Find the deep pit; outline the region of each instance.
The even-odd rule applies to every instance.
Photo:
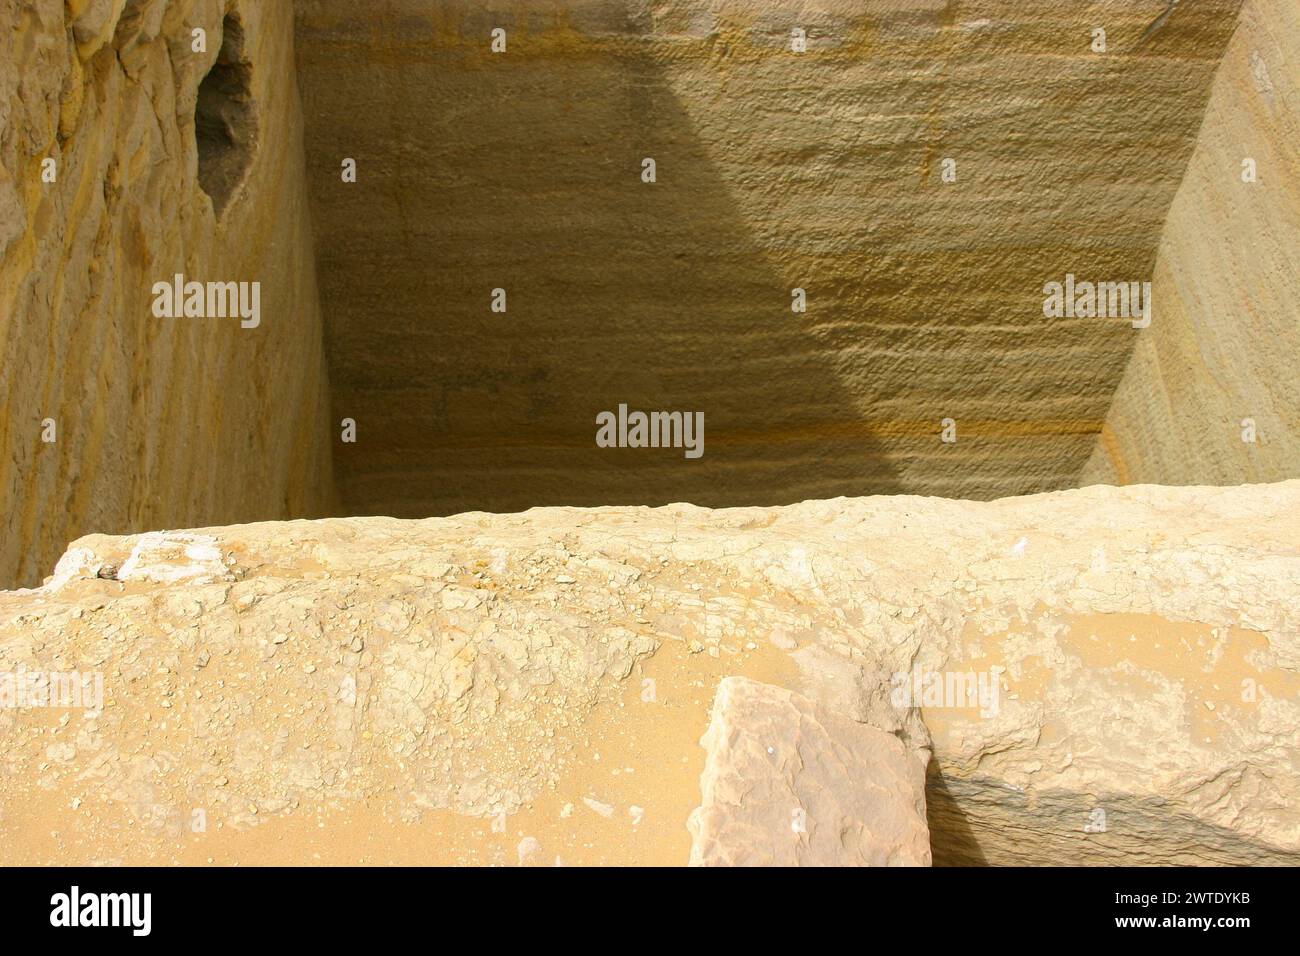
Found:
[[[809,52],[790,51],[786,15],[715,14],[702,4],[565,3],[527,15],[468,4],[390,3],[378,11],[335,0],[299,4],[297,50],[307,126],[307,155],[336,418],[354,417],[365,437],[335,455],[345,510],[412,516],[557,504],[776,504],[842,495],[910,493],[985,498],[1075,486],[1093,448],[1138,333],[1124,319],[1043,318],[1043,284],[1071,273],[1097,282],[1150,279],[1166,215],[1192,152],[1216,67],[1233,30],[1236,2],[1201,3],[1144,42],[1150,9],[1107,10],[1109,57],[1088,51],[1089,12],[1021,4],[841,3],[809,20]],[[595,445],[595,417],[624,403],[630,409],[704,411],[707,453],[695,462],[666,451],[609,451]],[[482,40],[502,19],[510,46],[494,56]],[[339,182],[342,155],[358,160],[358,183]],[[956,183],[941,180],[944,158],[957,157]],[[490,310],[493,289],[508,294],[505,314]],[[942,420],[956,422],[957,442],[940,441]],[[806,291],[807,312],[792,313],[793,289]],[[656,161],[656,182],[642,182],[643,159]]]
[[[1241,203],[1233,175],[1202,181],[1165,226],[1183,178],[1236,157],[1205,156],[1221,132],[1201,129],[1217,71],[1236,26],[1237,0],[1193,4],[1152,28],[1164,4],[1029,5],[1004,2],[837,3],[807,14],[808,52],[788,49],[789,11],[747,12],[698,4],[560,3],[525,13],[507,5],[390,3],[378,11],[335,0],[298,4],[297,51],[335,418],[358,422],[358,442],[336,445],[335,461],[344,512],[416,516],[561,504],[777,504],[842,495],[911,493],[986,498],[1074,487],[1089,480],[1197,483],[1276,479],[1295,473],[1291,426],[1277,392],[1250,408],[1258,383],[1237,367],[1226,390],[1191,408],[1170,408],[1156,392],[1210,376],[1196,368],[1133,373],[1118,411],[1112,403],[1138,342],[1208,354],[1216,320],[1188,291],[1200,206]],[[1123,317],[1043,317],[1043,286],[1048,281],[1149,282],[1161,261],[1152,297],[1166,327],[1140,331]],[[630,410],[704,412],[706,454],[690,461],[674,450],[598,448],[596,418],[624,404]],[[1240,126],[1241,75],[1269,34],[1252,11],[1210,119]],[[1294,270],[1254,268],[1256,283],[1209,290],[1223,300],[1295,285]],[[1241,447],[1240,422],[1247,412],[1267,418],[1268,450]],[[1233,222],[1254,242],[1278,215],[1259,208]],[[1262,150],[1290,119],[1278,108],[1252,131]],[[1153,461],[1144,433],[1169,431],[1179,442]],[[1099,21],[1107,25],[1107,56],[1077,42]],[[484,40],[496,25],[507,29],[508,48],[494,55]],[[340,157],[357,161],[357,183],[341,183]],[[956,183],[942,181],[946,157],[955,157]],[[644,159],[655,160],[655,183],[641,179]],[[791,311],[795,289],[803,289],[807,312]],[[492,311],[495,289],[506,295],[506,312]]]
[[[985,499],[1104,482],[1212,483],[1275,480],[1295,474],[1294,377],[1281,370],[1299,342],[1290,307],[1300,282],[1285,249],[1296,224],[1294,77],[1284,56],[1295,12],[1236,0],[1203,0],[1162,18],[1163,2],[1028,5],[1002,0],[840,0],[819,9],[571,0],[541,5],[300,0],[290,13],[210,0],[190,17],[132,15],[101,36],[89,12],[73,25],[92,98],[71,96],[14,53],[59,108],[5,128],[6,196],[52,123],[63,137],[61,186],[20,197],[2,235],[7,534],[0,583],[34,584],[77,533],[333,514],[431,515],[561,504],[769,505],[842,495],[921,494]],[[176,274],[261,281],[266,321],[254,336],[202,320],[150,325],[149,287]],[[620,410],[704,416],[704,449],[599,447],[597,417]],[[1082,283],[1150,283],[1154,320],[1044,313],[1045,286],[1072,276]],[[192,21],[209,30],[209,52],[190,52]],[[1238,176],[1246,151],[1260,172],[1253,187]],[[789,48],[792,17],[808,36],[803,53]],[[45,420],[62,424],[57,443],[38,438]],[[118,141],[96,131],[117,116]]]
[[[1234,485],[1300,475],[1296,235],[1299,230],[1300,7],[1263,0],[1058,0],[828,0],[820,4],[613,0],[193,2],[69,7],[0,4],[16,28],[0,30],[0,503],[5,513],[0,588],[39,584],[76,537],[327,516],[422,517],[556,505],[763,505],[873,494],[988,499],[1097,484]],[[774,607],[829,648],[890,637],[943,644],[978,614],[951,590],[1014,592],[1023,555],[1053,554],[1037,601],[1091,601],[1112,617],[1158,599],[1133,629],[1151,642],[1191,619],[1186,645],[1214,647],[1237,621],[1236,595],[1199,595],[1148,554],[1250,591],[1255,635],[1295,633],[1267,586],[1287,543],[1285,493],[1179,499],[1186,546],[1168,558],[1158,489],[1086,499],[1041,499],[1000,508],[930,500],[919,531],[908,502],[858,503],[860,521],[810,507],[808,525],[762,535],[789,514],[670,515],[709,526],[656,564],[614,561],[628,533],[647,555],[679,532],[619,515],[527,518],[470,518],[437,528],[460,552],[388,525],[277,526],[229,536],[262,556],[237,568],[250,593],[277,576],[312,592],[323,633],[355,625],[327,582],[335,561],[391,590],[413,554],[429,564],[453,616],[482,607],[460,590],[502,571],[497,549],[535,550],[557,592],[534,608],[532,571],[514,568],[520,620],[557,610],[538,646],[580,619],[604,614],[620,585],[671,566],[681,581],[645,589],[673,640],[690,625],[675,608],[723,594],[726,608],[765,636]],[[1097,733],[1062,743],[1027,716],[1014,732],[1059,749],[1061,784],[1033,808],[994,799],[1002,778],[962,777],[984,744],[963,734],[928,782],[936,862],[1075,862],[1069,828],[1049,823],[1017,847],[1004,838],[1026,819],[1075,820],[1098,792],[1071,761],[1114,721],[1090,711],[1070,716]],[[1186,737],[1187,809],[1146,795],[1122,808],[1137,823],[1087,860],[1289,860],[1285,796],[1252,810],[1276,819],[1266,841],[1205,820],[1237,812],[1195,778],[1200,742]],[[174,278],[261,283],[261,323],[155,314],[150,290]],[[704,416],[700,448],[601,448],[598,419],[620,411]],[[1150,283],[1151,321],[1044,308],[1048,285]],[[74,585],[89,616],[129,556],[113,555]],[[570,591],[569,546],[586,534],[591,591]],[[1089,550],[1106,532],[1109,509],[1124,513],[1109,556]],[[941,585],[924,553],[956,540]],[[842,593],[812,586],[817,560],[835,567]],[[1059,676],[1043,707],[1068,707],[1075,687]],[[105,638],[89,621],[71,627],[91,655]],[[141,590],[113,609],[113,629],[128,628]],[[188,614],[192,603],[164,594],[161,618]],[[350,546],[370,533],[393,566]],[[891,577],[888,550],[902,539],[907,562]],[[1099,525],[1055,545],[1055,528]],[[790,48],[792,22],[806,33],[806,49]],[[1007,600],[1024,622],[1041,610]],[[1095,665],[1106,681],[1124,661]],[[500,525],[500,549],[479,532]],[[824,533],[818,559],[802,549]]]

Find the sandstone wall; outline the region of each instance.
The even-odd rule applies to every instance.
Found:
[[[222,49],[224,0],[34,0],[0,0],[0,513],[0,583],[31,582],[47,572],[69,539],[88,531],[126,531],[321,513],[333,491],[326,423],[327,389],[302,159],[300,107],[293,67],[290,4],[237,2],[252,103],[218,99],[213,109],[245,110],[248,172],[219,218],[199,185],[195,125],[197,90]],[[261,327],[241,330],[237,319],[154,319],[151,286],[179,272],[192,279],[262,282]],[[190,51],[194,26],[208,30],[207,53]],[[42,160],[57,160],[57,182],[42,182]],[[57,442],[42,443],[42,421],[55,419]]]
[[[1107,418],[1106,427],[1082,475],[1082,482],[1193,484],[1276,480],[1300,474],[1300,382],[1294,366],[1300,351],[1300,259],[1296,247],[1300,215],[1300,4],[1270,0],[1247,0],[1239,26],[1218,73],[1197,146],[1164,228],[1154,278],[1155,313],[1151,327],[1142,331]],[[1257,161],[1258,182],[1242,182],[1243,162],[1247,157]],[[1256,442],[1242,441],[1247,418],[1254,424]]]
[[[1070,486],[1088,458],[1135,339],[1128,320],[1043,318],[1043,284],[1071,272],[1098,282],[1149,279],[1163,221],[1190,154],[1215,68],[1233,29],[1239,0],[1197,0],[1164,17],[1166,0],[1029,3],[1013,0],[827,0],[818,4],[718,0],[513,2],[301,0],[295,9],[312,195],[336,414],[357,418],[359,440],[336,460],[346,511],[410,516],[560,503],[772,504],[815,497],[901,491],[983,497]],[[685,462],[680,451],[596,449],[594,416],[623,402],[637,410],[697,410],[706,413],[705,457]],[[957,444],[939,442],[941,418],[958,422]],[[488,52],[492,28],[507,30],[507,52]],[[492,289],[507,290],[507,314],[490,312]],[[789,49],[794,26],[807,29],[807,53]],[[807,290],[808,313],[791,313],[793,288]],[[957,183],[940,181],[942,159],[957,160]],[[358,160],[358,182],[342,182],[342,159]],[[657,183],[640,181],[644,157],[657,160]],[[1107,28],[1107,53],[1090,51],[1096,26]]]

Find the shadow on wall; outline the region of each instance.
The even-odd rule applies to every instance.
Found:
[[[588,56],[521,57],[507,68],[486,69],[463,46],[435,53],[403,50],[400,70],[351,62],[315,82],[343,92],[362,88],[384,120],[360,117],[338,138],[354,149],[365,187],[338,190],[337,150],[309,149],[317,191],[328,190],[330,209],[316,217],[321,281],[329,328],[335,420],[355,418],[359,439],[336,456],[347,512],[415,516],[471,510],[515,511],[538,505],[659,504],[684,500],[707,506],[777,504],[853,491],[898,492],[894,470],[869,430],[833,430],[853,405],[829,359],[791,308],[794,280],[780,274],[759,247],[656,62],[627,44]],[[704,412],[704,456],[688,461],[681,449],[598,449],[597,414],[628,410]],[[378,48],[404,34],[395,24],[375,23]],[[507,313],[490,312],[491,292],[506,289]],[[641,181],[644,158],[655,159],[657,182]]]

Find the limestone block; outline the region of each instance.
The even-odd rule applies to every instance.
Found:
[[[1297,864],[1300,847],[1300,482],[1230,488],[1100,487],[986,503],[916,498],[841,499],[775,508],[550,509],[416,521],[370,518],[256,524],[76,541],[43,589],[0,593],[0,673],[80,670],[103,675],[105,707],[52,731],[42,711],[0,710],[0,822],[96,793],[105,834],[145,832],[149,807],[206,807],[231,828],[293,823],[313,801],[347,810],[372,827],[365,801],[388,801],[385,819],[429,813],[476,816],[522,813],[571,777],[584,754],[594,777],[567,797],[589,826],[608,827],[609,862],[634,835],[630,805],[646,809],[640,831],[661,824],[662,862],[685,863],[691,850],[686,817],[699,803],[700,740],[719,679],[740,675],[813,700],[817,718],[799,731],[834,738],[841,718],[886,726],[912,750],[930,749],[925,808],[935,864]],[[610,720],[641,736],[656,762],[615,778],[608,745],[558,747],[558,736]],[[137,858],[146,844],[99,841],[93,831],[82,847],[87,859]],[[80,740],[74,760],[49,761],[46,747]],[[635,788],[621,801],[606,791],[616,778]],[[672,778],[660,803],[641,790]],[[814,822],[822,805],[796,788]],[[582,809],[586,798],[612,810],[608,818]],[[502,850],[513,863],[519,833]]]
[[[702,802],[689,819],[693,839],[690,864],[703,866],[853,866],[930,865],[931,857],[925,813],[925,758],[909,750],[898,737],[814,705],[813,701],[785,689],[731,676],[719,684],[708,731],[700,742],[708,754],[701,780]]]

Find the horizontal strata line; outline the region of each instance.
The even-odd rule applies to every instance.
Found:
[[[706,448],[720,446],[791,444],[819,439],[938,438],[940,430],[939,420],[832,423],[794,428],[709,431],[706,418]],[[956,419],[960,440],[975,438],[997,439],[1056,438],[1067,436],[1095,436],[1101,433],[1104,422],[1100,419],[1067,419],[1026,422]],[[501,449],[522,450],[538,448],[587,449],[593,446],[585,442],[575,443],[569,434],[534,435],[526,441],[503,441],[488,437],[455,436],[426,446],[412,446],[406,450],[430,453],[461,449]]]
[[[697,487],[653,488],[564,487],[548,484],[541,493],[521,485],[501,495],[501,512],[508,513],[549,506],[596,507],[613,506],[650,507],[681,501],[727,500],[725,504],[712,504],[705,507],[777,506],[809,500],[876,495],[970,498],[975,496],[1008,497],[1076,487],[1077,469],[1065,471],[1041,471],[1029,476],[1009,472],[981,474],[963,482],[942,482],[923,489],[909,488],[906,480],[886,471],[854,472],[852,488],[847,485],[847,476],[795,482],[779,490],[751,486],[738,490],[734,496]],[[478,490],[480,475],[441,477],[435,487],[428,475],[393,470],[366,481],[343,483],[343,498],[360,507],[381,507],[419,517],[432,517],[431,508],[445,514],[448,507],[456,512],[497,510],[483,503],[489,499]],[[533,479],[546,482],[556,476],[541,472]],[[346,517],[358,516],[353,506]]]
[[[371,34],[358,31],[356,35],[338,30],[337,23],[322,27],[300,18],[296,25],[299,69],[314,68],[322,72],[341,72],[341,51],[349,51],[372,67],[415,63],[432,67],[482,71],[489,68],[529,73],[542,61],[605,59],[624,67],[631,78],[655,81],[665,69],[699,68],[714,63],[719,41],[726,45],[727,59],[734,63],[770,62],[778,58],[798,69],[813,71],[826,66],[843,67],[846,62],[864,67],[886,67],[918,86],[950,87],[954,80],[943,74],[905,72],[934,61],[937,54],[962,53],[964,48],[996,49],[1005,60],[1027,68],[1045,60],[1054,64],[1086,63],[1108,80],[1126,75],[1118,68],[1138,64],[1218,65],[1220,58],[1182,44],[1171,54],[1150,47],[1130,48],[1120,38],[1130,27],[1135,34],[1150,17],[1114,21],[1115,48],[1104,58],[1060,41],[1089,21],[1082,18],[1063,21],[1006,21],[1004,34],[1020,42],[992,43],[978,33],[918,29],[891,31],[884,40],[869,38],[862,27],[850,27],[837,37],[838,42],[800,55],[788,49],[785,39],[755,41],[745,30],[712,37],[688,38],[661,33],[589,32],[546,27],[513,40],[516,58],[489,59],[483,35],[438,31],[432,20],[426,21],[430,29],[396,34],[380,49]],[[959,63],[969,76],[994,75],[983,63]],[[1052,73],[1039,82],[1056,80],[1058,86],[1076,79],[1072,74]]]

